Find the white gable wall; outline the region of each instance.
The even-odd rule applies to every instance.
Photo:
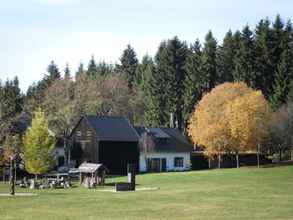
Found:
[[[166,167],[167,171],[177,171],[190,170],[191,166],[190,157],[190,153],[188,152],[174,152],[170,153],[160,152],[152,152],[154,153],[149,153],[147,154],[147,158],[165,158],[166,160]],[[141,152],[140,153],[139,164],[139,168],[140,172],[145,172],[147,171],[145,154]],[[177,157],[182,157],[183,159],[183,167],[175,167],[174,164],[174,158]]]

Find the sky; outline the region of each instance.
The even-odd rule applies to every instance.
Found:
[[[292,19],[293,0],[223,0],[219,1],[213,0],[158,0],[84,0],[2,0],[0,7],[0,77],[2,81],[15,76],[19,77],[21,90],[25,92],[29,85],[41,79],[46,72],[46,68],[53,59],[63,72],[67,62],[74,73],[81,61],[86,67],[92,54],[97,61],[104,61],[112,63],[118,62],[123,50],[128,43],[134,48],[139,58],[146,54],[153,56],[162,40],[169,39],[176,35],[181,39],[191,43],[198,38],[202,41],[207,32],[211,30],[219,43],[221,43],[224,35],[229,29],[233,31],[241,29],[247,24],[253,28],[260,19],[268,17],[273,20],[278,13],[285,20]]]

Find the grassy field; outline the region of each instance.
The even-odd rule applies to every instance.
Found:
[[[13,219],[33,219],[37,220],[50,219],[150,219],[246,219],[276,220],[281,219],[293,219],[293,166],[273,168],[252,168],[230,169],[173,173],[151,174],[139,175],[137,179],[138,187],[157,187],[161,189],[154,191],[124,192],[117,193],[113,192],[106,192],[78,187],[66,190],[33,190],[39,195],[31,197],[0,197],[0,220]],[[7,192],[8,186],[0,183],[0,193]],[[113,179],[107,181],[116,181],[127,180],[123,178]],[[29,191],[18,189],[18,192]]]

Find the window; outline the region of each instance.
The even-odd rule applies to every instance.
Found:
[[[82,133],[80,132],[82,131],[76,131],[76,136],[79,136],[80,137]]]
[[[87,136],[90,137],[92,136],[92,132],[91,131],[87,131]]]
[[[183,167],[183,157],[175,157],[174,160],[174,167]]]

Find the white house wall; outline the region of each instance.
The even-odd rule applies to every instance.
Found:
[[[178,152],[170,153],[166,153],[160,152],[162,153],[156,152],[158,153],[149,153],[147,154],[147,158],[166,158],[166,167],[167,171],[178,171],[189,170],[191,166],[190,157],[190,153],[188,152],[184,153],[186,152],[180,153],[182,152],[176,153]],[[140,172],[146,172],[147,170],[146,163],[146,159],[144,154],[142,153],[140,153],[139,164],[139,168]],[[182,157],[183,159],[183,167],[174,167],[174,158],[176,157]]]

